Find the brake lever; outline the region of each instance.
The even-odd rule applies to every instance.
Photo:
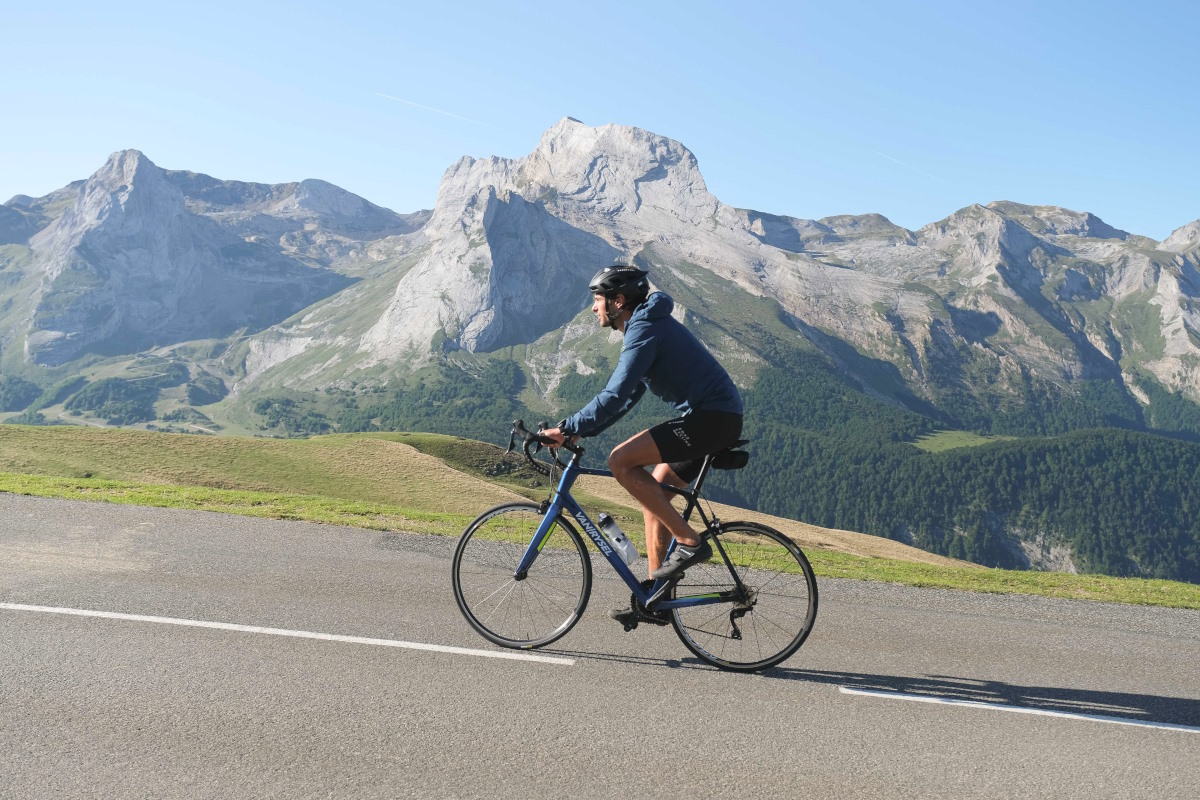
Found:
[[[543,447],[550,449],[553,457],[557,460],[556,452],[557,448],[552,445],[547,445],[538,437],[536,446],[534,450],[535,454],[540,452]],[[536,435],[540,437],[543,432],[550,427],[549,423],[543,421],[538,423],[538,430]]]
[[[510,443],[508,452],[512,452],[515,444],[515,439],[519,433],[523,441],[522,452],[526,459],[535,470],[546,477],[551,475],[550,468],[534,459],[529,449],[536,444],[538,448],[533,452],[539,452],[543,445],[538,439],[537,435],[525,428],[523,420],[515,420],[510,435]]]

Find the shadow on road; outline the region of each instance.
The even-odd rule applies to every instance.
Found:
[[[1139,721],[1195,726],[1200,726],[1200,699],[1120,692],[1039,686],[1026,686],[1007,682],[938,675],[921,677],[796,669],[775,667],[758,674],[764,678],[824,684],[851,689],[890,692],[951,700],[987,703],[1058,712],[1116,717]],[[679,669],[716,669],[696,658],[666,659],[576,651],[554,650],[559,654],[573,657]]]
[[[945,699],[997,704],[1049,711],[1128,718],[1132,720],[1187,725],[1200,725],[1200,699],[1059,687],[1028,686],[1005,682],[949,676],[927,676],[919,677],[775,668],[762,673],[767,677],[843,686],[850,689],[885,691]]]

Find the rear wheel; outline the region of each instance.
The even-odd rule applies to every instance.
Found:
[[[722,525],[719,543],[729,561],[723,559],[716,540],[710,539],[715,553],[710,561],[687,568],[685,576],[674,586],[673,598],[722,592],[737,593],[737,601],[673,609],[672,623],[682,642],[698,657],[722,669],[737,671],[758,671],[782,662],[801,646],[814,625],[818,599],[816,581],[809,562],[796,544],[779,532],[756,523],[741,522]],[[734,579],[731,567],[741,581],[741,588]]]
[[[526,649],[547,645],[566,634],[582,615],[588,601],[591,584],[591,566],[583,540],[562,516],[557,517],[527,575],[517,578],[516,571],[544,515],[533,503],[514,503],[491,508],[470,524],[460,539],[452,562],[452,583],[457,604],[471,626],[484,637],[503,647]]]

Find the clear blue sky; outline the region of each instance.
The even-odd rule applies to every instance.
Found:
[[[321,177],[401,213],[432,207],[442,172],[461,155],[520,157],[531,151],[546,128],[568,114],[592,125],[631,124],[676,139],[694,151],[710,190],[727,204],[805,218],[876,211],[911,229],[937,220],[968,204],[1002,199],[1091,211],[1117,227],[1158,239],[1200,216],[1200,113],[1197,100],[1197,4],[1178,2],[903,2],[453,3],[207,2],[199,5],[119,2],[4,5],[0,13],[0,45],[6,72],[0,91],[0,202],[18,193],[38,196],[94,172],[112,151],[136,147],[164,168],[193,170],[224,179],[277,182]]]

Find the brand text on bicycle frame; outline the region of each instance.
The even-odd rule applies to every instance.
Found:
[[[581,509],[578,511],[572,511],[573,515],[588,535],[605,556],[610,556],[613,552],[607,541],[596,527]]]

